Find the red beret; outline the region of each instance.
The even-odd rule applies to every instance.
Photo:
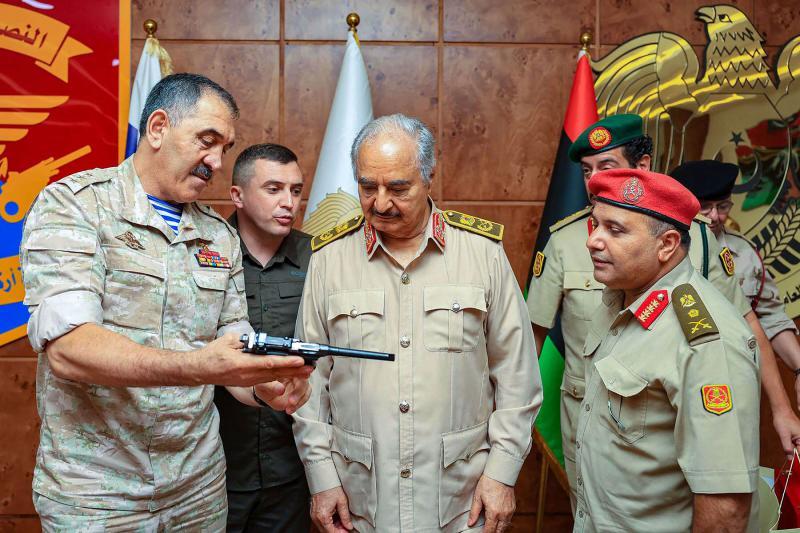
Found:
[[[622,208],[640,212],[675,225],[680,228],[687,230],[700,208],[700,204],[693,194],[676,180],[666,175],[637,169],[615,169],[599,172],[590,178],[588,184],[589,190],[599,201]]]

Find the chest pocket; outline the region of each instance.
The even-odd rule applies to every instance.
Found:
[[[379,351],[385,351],[386,341],[386,333],[384,291],[380,289],[371,290],[351,290],[334,293],[330,295],[329,300],[327,322],[332,344],[349,348]]]
[[[594,364],[607,390],[607,401],[602,403],[602,397],[596,406],[601,412],[594,414],[601,418],[605,427],[628,443],[633,443],[643,437],[645,432],[647,405],[647,381],[631,371],[610,355]]]
[[[438,352],[469,352],[474,351],[483,337],[483,325],[487,310],[484,288],[475,286],[442,285],[425,287],[423,295],[424,316],[423,327],[424,342],[427,350]]]
[[[162,262],[157,259],[124,247],[103,247],[106,265],[104,296],[102,300],[104,322],[127,328],[151,331],[160,330],[164,295],[165,268]]]
[[[570,314],[579,319],[591,322],[594,312],[601,302],[601,296],[604,285],[596,281],[593,275],[593,271],[566,271],[564,274],[563,286],[567,296],[571,301],[562,307],[564,314]]]
[[[205,269],[203,270],[192,270],[192,276],[196,289],[196,301],[197,308],[195,318],[195,331],[198,339],[210,341],[216,337],[219,321],[225,297],[225,291],[229,278],[229,271],[221,269]]]

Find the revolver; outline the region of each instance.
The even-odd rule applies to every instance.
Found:
[[[240,337],[240,341],[244,344],[243,352],[261,355],[272,354],[303,357],[306,364],[313,366],[318,358],[328,356],[348,357],[383,361],[395,361],[395,354],[338,347],[329,345],[304,342],[297,338],[285,337],[274,337],[262,332],[256,332],[251,335],[245,334]]]

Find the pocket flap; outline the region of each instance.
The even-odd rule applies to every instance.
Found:
[[[354,290],[337,292],[330,295],[328,305],[328,314],[327,319],[331,320],[337,316],[346,314],[354,317],[364,314],[369,314],[384,315],[384,290],[374,289],[376,290]]]
[[[32,230],[23,244],[24,249],[29,250],[46,250],[76,252],[91,254],[95,253],[97,245],[97,239],[94,233],[72,229],[62,228],[41,228]]]
[[[610,356],[594,364],[604,384],[608,390],[624,397],[630,397],[639,393],[648,385],[648,381],[634,373],[622,364],[612,356]]]
[[[106,264],[106,269],[148,275],[156,277],[160,279],[164,279],[164,265],[156,259],[146,255],[129,249],[124,247],[104,247],[103,251],[105,256]]]
[[[332,424],[332,429],[331,450],[340,454],[347,460],[357,462],[371,469],[373,453],[372,448],[372,440],[371,436],[350,431]]]
[[[202,288],[221,291],[226,289],[229,277],[228,271],[217,271],[193,270],[192,275],[197,285]]]
[[[443,450],[443,466],[445,469],[460,459],[468,459],[480,450],[486,450],[491,449],[488,440],[488,422],[485,422],[469,428],[446,433],[442,435]]]
[[[304,284],[303,282],[286,282],[278,284],[278,289],[280,297],[283,298],[301,296]]]
[[[565,373],[564,372],[563,382],[561,388],[561,390],[573,397],[581,400],[585,395],[585,380]]]
[[[476,309],[485,312],[487,308],[485,294],[483,287],[471,286],[442,285],[424,287],[423,301],[424,311],[447,309],[455,311],[467,308]]]
[[[566,271],[564,274],[564,289],[577,290],[602,290],[605,286],[594,279],[593,271]]]

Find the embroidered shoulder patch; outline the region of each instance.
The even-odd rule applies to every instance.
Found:
[[[728,276],[732,276],[735,271],[735,263],[731,252],[728,247],[723,247],[719,255],[722,263],[723,268]]]
[[[709,313],[705,305],[692,285],[687,283],[675,288],[672,293],[672,304],[684,334],[690,345],[700,344],[718,338],[719,330]]]
[[[360,214],[342,223],[327,230],[312,238],[311,243],[311,248],[313,252],[317,251],[328,244],[349,233],[360,227],[364,219],[363,215]]]
[[[533,275],[538,278],[542,274],[546,259],[545,255],[542,251],[537,251],[535,257],[533,267]]]
[[[447,223],[452,226],[456,227],[478,234],[496,241],[502,241],[504,230],[504,226],[498,223],[456,211],[452,210],[447,210],[442,212]]]
[[[666,290],[657,290],[650,293],[635,313],[636,318],[644,328],[648,329],[667,307],[669,302]]]
[[[703,405],[705,410],[718,416],[723,414],[732,410],[732,399],[730,387],[724,384],[713,384],[711,385],[704,385],[701,390]]]

